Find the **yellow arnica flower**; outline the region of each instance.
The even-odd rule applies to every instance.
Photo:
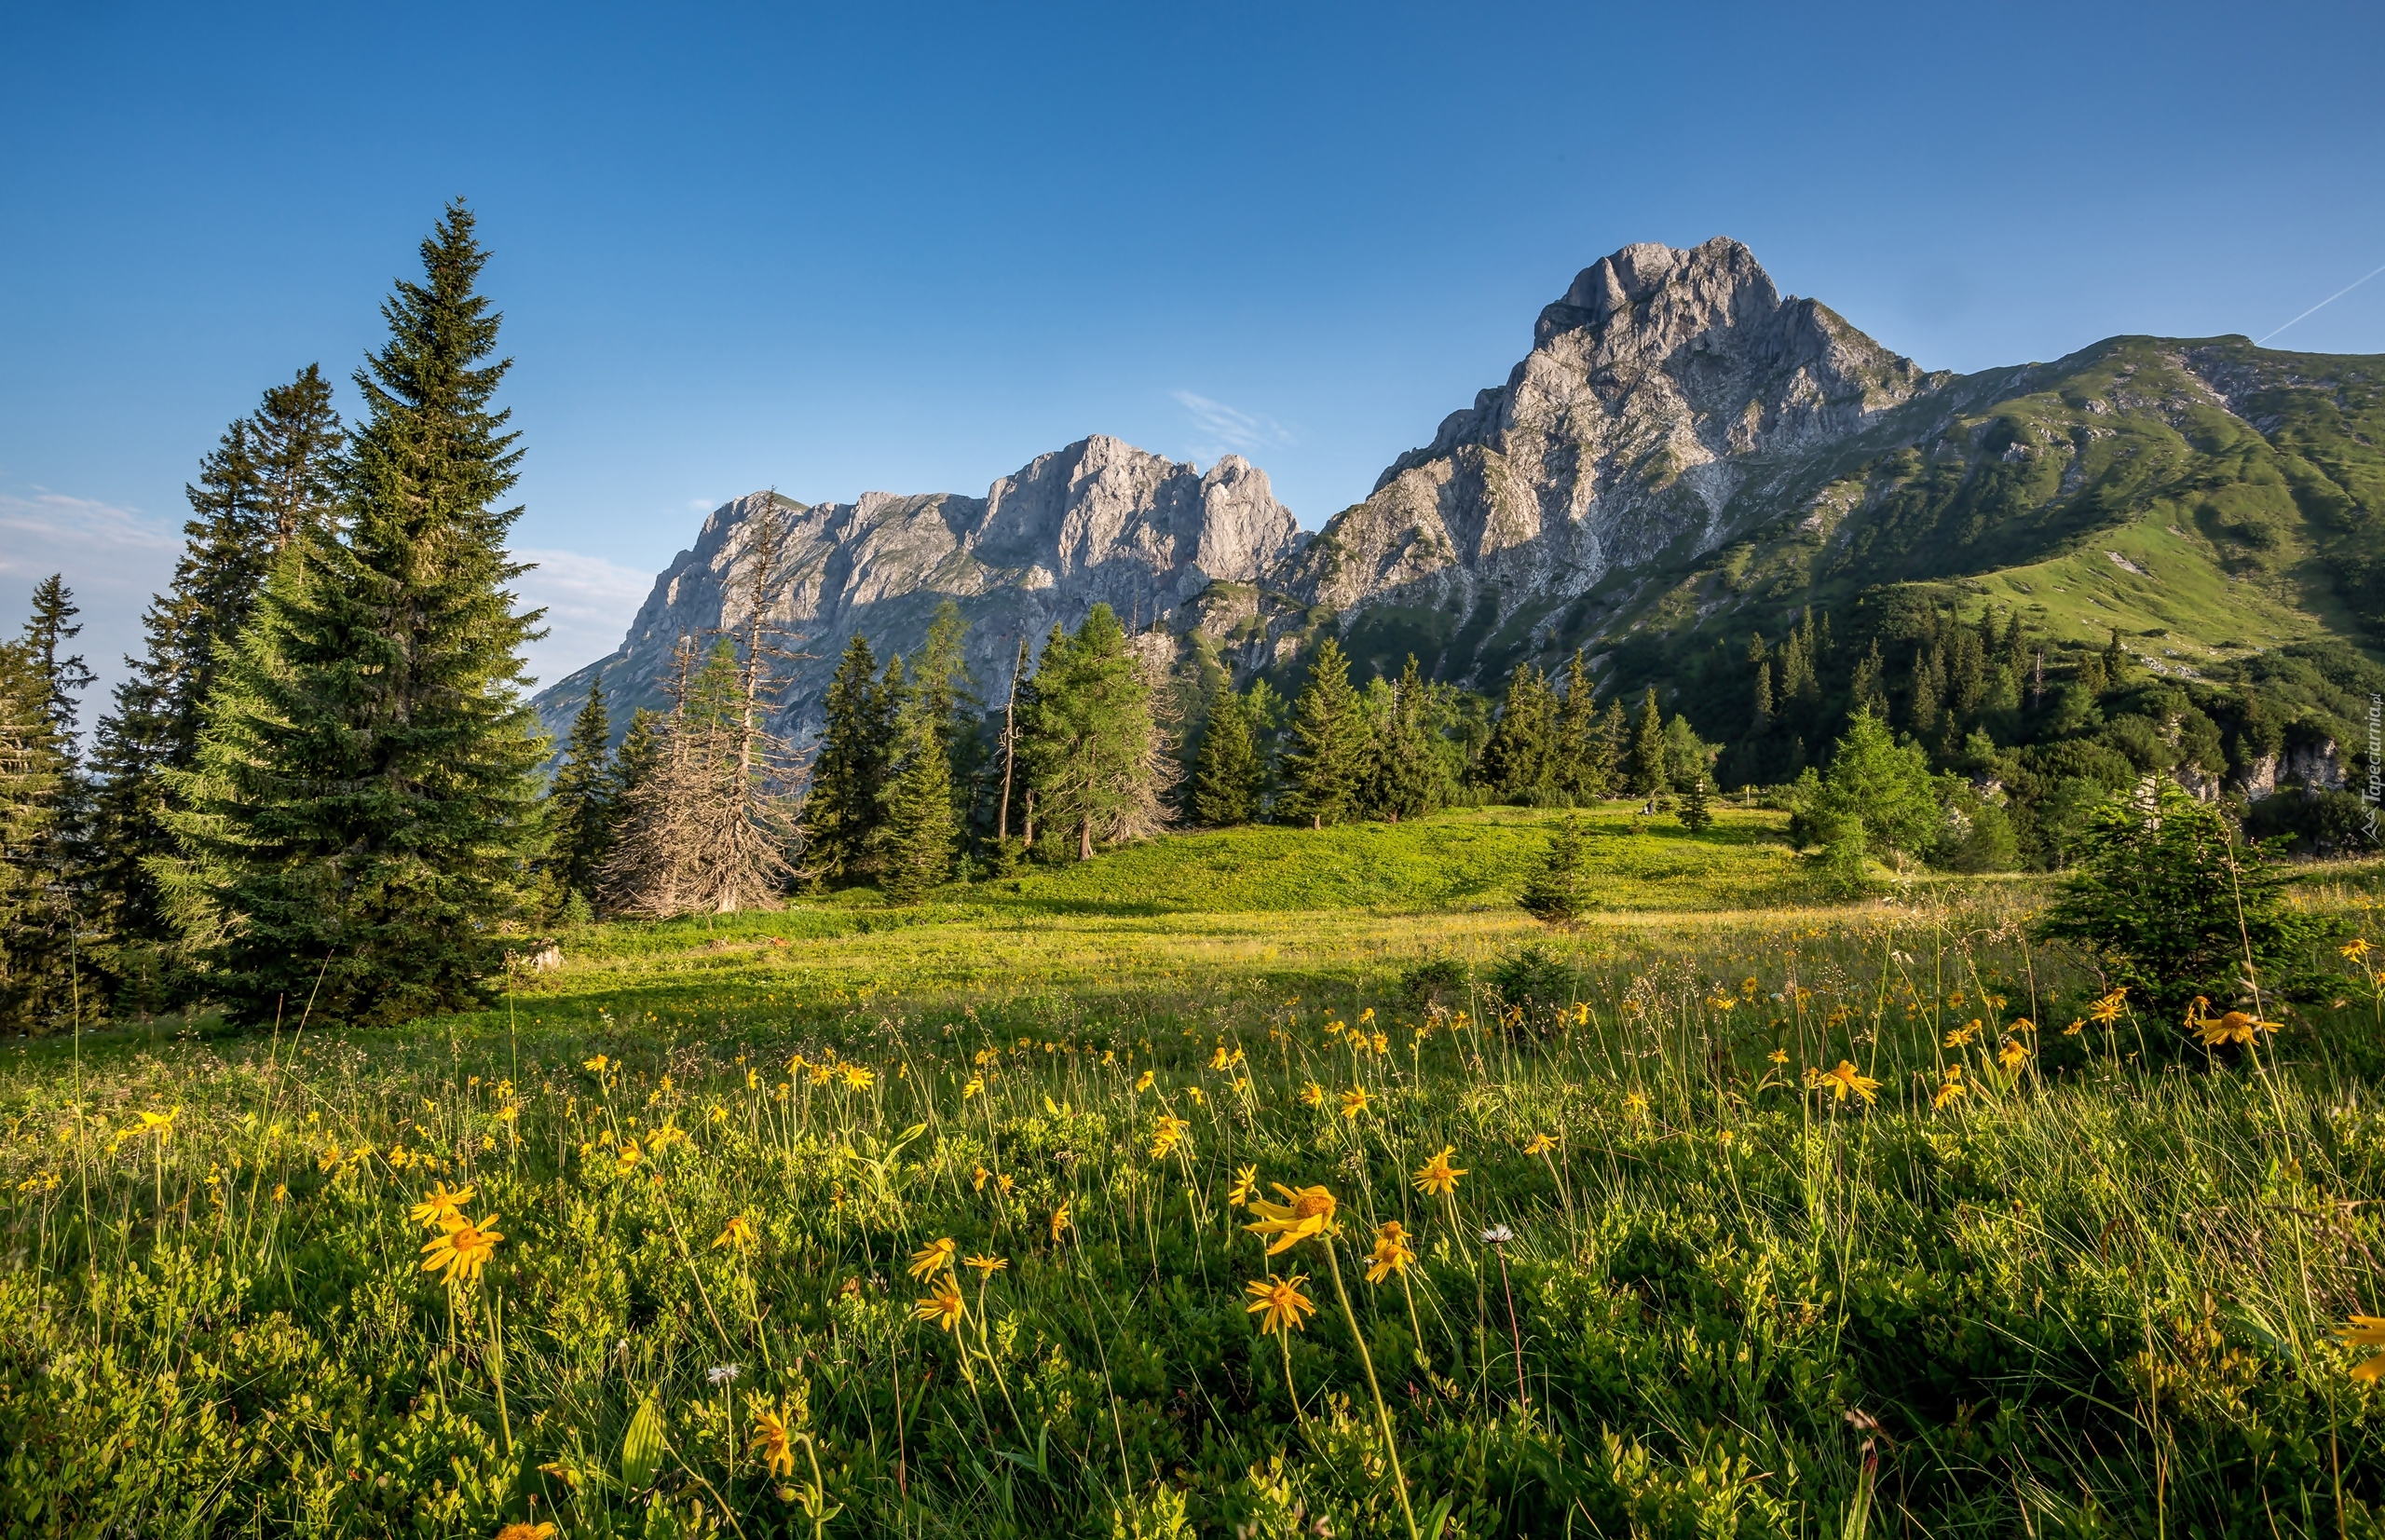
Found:
[[[495,1540],[551,1540],[556,1533],[556,1527],[552,1522],[540,1521],[537,1522],[516,1522],[506,1524],[496,1532]]]
[[[444,1272],[447,1282],[476,1282],[484,1264],[493,1258],[497,1243],[505,1238],[496,1228],[498,1217],[494,1214],[475,1222],[457,1213],[443,1220],[444,1230],[422,1247],[426,1259],[421,1267],[424,1272]]]
[[[1155,1079],[1154,1072],[1146,1069],[1138,1076],[1134,1088],[1136,1093],[1139,1094],[1150,1089]]]
[[[1274,1256],[1308,1238],[1326,1233],[1330,1228],[1337,1206],[1334,1196],[1322,1185],[1295,1190],[1275,1182],[1272,1187],[1287,1200],[1282,1205],[1253,1197],[1247,1206],[1262,1217],[1259,1222],[1246,1226],[1247,1232],[1273,1239],[1265,1253]]]
[[[1274,1333],[1304,1329],[1303,1315],[1315,1313],[1315,1305],[1298,1288],[1306,1279],[1306,1274],[1294,1274],[1288,1277],[1269,1277],[1248,1282],[1247,1290],[1252,1301],[1247,1307],[1247,1314],[1261,1314],[1261,1329],[1263,1333]]]
[[[435,1229],[450,1217],[456,1216],[463,1206],[472,1201],[476,1194],[476,1186],[470,1184],[451,1191],[443,1181],[409,1210],[409,1218],[413,1222]]]
[[[842,1067],[840,1073],[848,1088],[858,1091],[869,1089],[874,1083],[875,1078],[874,1071],[858,1065],[848,1064]]]
[[[2339,954],[2346,959],[2356,961],[2365,957],[2371,948],[2369,942],[2364,937],[2355,939],[2339,948]]]
[[[1851,1062],[1842,1059],[1834,1069],[1815,1077],[1816,1085],[1830,1089],[1840,1103],[1846,1101],[1850,1094],[1857,1096],[1867,1105],[1874,1102],[1879,1083],[1874,1079],[1861,1075]]]
[[[1071,1205],[1063,1202],[1053,1213],[1050,1222],[1051,1234],[1054,1245],[1057,1245],[1064,1231],[1072,1227]]]
[[[1528,1156],[1539,1156],[1547,1154],[1557,1147],[1559,1141],[1554,1136],[1545,1133],[1538,1133],[1525,1145],[1523,1152]]]
[[[2076,1019],[2068,1026],[2063,1029],[2063,1035],[2066,1037],[2081,1035],[2085,1029],[2085,1023],[2082,1019]]]
[[[795,1468],[789,1434],[783,1417],[774,1411],[766,1409],[754,1411],[755,1431],[749,1444],[749,1451],[764,1460],[770,1476],[773,1478],[791,1477]]]
[[[1234,1180],[1229,1190],[1229,1202],[1231,1206],[1243,1206],[1247,1204],[1257,1185],[1257,1169],[1255,1165],[1238,1167]]]
[[[965,1302],[953,1277],[948,1273],[936,1277],[931,1296],[916,1302],[913,1315],[920,1320],[935,1322],[949,1332],[966,1314]]]
[[[1964,1083],[1962,1066],[1956,1065],[1948,1068],[1943,1083],[1932,1096],[1932,1109],[1940,1109],[1969,1094],[1969,1087]]]
[[[990,1174],[986,1167],[979,1165],[974,1168],[973,1179],[973,1191],[982,1192],[987,1180]]]
[[[1380,1228],[1366,1274],[1369,1282],[1379,1284],[1386,1277],[1402,1272],[1416,1260],[1416,1252],[1410,1247],[1404,1229],[1398,1221],[1385,1221]]]
[[[1315,1108],[1321,1106],[1325,1099],[1326,1092],[1320,1084],[1313,1081],[1308,1081],[1300,1096],[1300,1100],[1308,1107]]]
[[[2245,1012],[2231,1010],[2217,1017],[2209,1015],[2207,998],[2198,995],[2187,1015],[2186,1026],[2197,1034],[2203,1046],[2251,1045],[2260,1031],[2277,1032],[2280,1024],[2260,1019]]]
[[[635,1168],[642,1157],[640,1147],[636,1139],[623,1141],[617,1153],[616,1167],[618,1174],[626,1175]]]
[[[2004,1044],[1998,1056],[1998,1064],[2008,1071],[2016,1070],[2027,1061],[2032,1052],[2026,1043],[2017,1039],[2011,1039]]]
[[[131,1130],[127,1137],[138,1137],[143,1135],[154,1135],[162,1139],[170,1137],[174,1120],[182,1108],[178,1106],[164,1113],[143,1111],[137,1113],[141,1123],[140,1126]]]
[[[1636,1117],[1645,1114],[1649,1103],[1643,1094],[1634,1092],[1627,1095],[1625,1098],[1625,1106],[1627,1112]]]
[[[981,1255],[964,1258],[965,1265],[978,1272],[982,1279],[1009,1267],[1007,1260]]]
[[[1958,1048],[1968,1045],[1979,1037],[1983,1029],[1983,1021],[1980,1018],[1975,1018],[1970,1021],[1949,1030],[1943,1038],[1943,1046],[1950,1048]]]
[[[915,1278],[924,1278],[949,1268],[957,1249],[956,1242],[949,1236],[934,1241],[912,1256],[908,1270],[909,1274]]]
[[[727,1248],[742,1254],[755,1249],[758,1244],[758,1236],[753,1225],[742,1213],[730,1218],[720,1234],[713,1244],[714,1248]]]
[[[1446,1147],[1414,1174],[1414,1184],[1418,1191],[1433,1195],[1448,1195],[1453,1192],[1459,1178],[1466,1174],[1466,1168],[1456,1168],[1450,1164],[1454,1146]]]
[[[1191,1126],[1189,1121],[1167,1113],[1163,1113],[1154,1128],[1150,1152],[1153,1158],[1164,1158],[1175,1151]]]
[[[1767,1061],[1775,1065],[1785,1065],[1789,1059],[1789,1056],[1784,1048],[1775,1048],[1767,1056]]]
[[[2127,994],[2127,988],[2123,988],[2098,998],[2090,1008],[2088,1014],[2091,1018],[2099,1024],[2108,1026],[2115,1022],[2124,1007]]]
[[[1341,1112],[1345,1118],[1354,1120],[1368,1109],[1370,1102],[1369,1095],[1363,1087],[1355,1087],[1342,1094],[1341,1100]]]
[[[962,1094],[964,1100],[979,1094],[984,1090],[984,1079],[980,1076],[972,1076],[964,1085]]]
[[[2385,1316],[2354,1315],[2340,1330],[2340,1340],[2348,1346],[2365,1348],[2385,1347]],[[2374,1383],[2385,1376],[2385,1353],[2379,1353],[2350,1370],[2351,1376],[2365,1383]]]

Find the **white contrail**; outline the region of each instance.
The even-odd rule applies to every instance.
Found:
[[[2256,340],[2256,346],[2265,345],[2268,340],[2365,283],[2381,273],[2385,273],[2385,266],[2380,266],[2353,282]]]

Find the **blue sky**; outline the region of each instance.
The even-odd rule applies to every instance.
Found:
[[[1925,366],[1963,369],[2056,356],[2112,333],[2260,335],[2385,261],[2385,11],[2372,6],[1595,7],[1338,5],[678,7],[178,7],[15,2],[0,28],[0,624],[14,626],[32,581],[60,566],[87,604],[86,649],[111,677],[178,545],[183,485],[227,421],[309,361],[344,381],[378,332],[376,306],[450,195],[478,209],[515,370],[506,392],[527,447],[517,538],[556,629],[532,661],[550,678],[611,647],[655,572],[720,499],[767,484],[809,501],[871,490],[976,492],[1038,453],[1100,430],[1181,459],[1246,453],[1309,526],[1366,494],[1376,472],[1522,356],[1534,315],[1581,267],[1630,240],[1745,239],[1786,292],[1814,295]],[[2385,353],[2385,277],[2281,333],[2277,347]]]

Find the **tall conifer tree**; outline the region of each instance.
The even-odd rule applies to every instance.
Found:
[[[1154,832],[1167,821],[1163,797],[1171,766],[1152,707],[1152,686],[1113,612],[1106,604],[1096,604],[1075,634],[1054,634],[1039,660],[1032,691],[1021,703],[1025,754],[1039,798],[1038,816],[1048,826],[1075,832],[1079,860],[1091,859],[1097,840],[1133,838]]]
[[[550,865],[555,902],[566,904],[573,893],[586,903],[596,897],[600,874],[613,844],[620,788],[618,769],[610,752],[610,730],[600,670],[592,676],[587,700],[575,719],[564,757],[549,790]]]
[[[98,725],[91,759],[98,786],[95,879],[117,938],[136,943],[164,941],[170,935],[149,867],[175,850],[166,821],[164,770],[188,770],[195,757],[203,706],[213,688],[219,652],[238,636],[275,555],[298,538],[323,533],[334,516],[343,433],[327,382],[311,363],[287,384],[267,388],[256,411],[232,423],[184,492],[194,516],[184,524],[184,546],[166,592],[154,597],[143,618],[146,647],[114,692],[113,709]]]
[[[1284,756],[1288,811],[1309,819],[1314,828],[1347,818],[1354,811],[1366,770],[1365,720],[1348,676],[1348,662],[1336,639],[1329,634],[1318,643],[1307,683],[1295,702],[1292,724],[1293,747]]]
[[[1203,825],[1220,827],[1247,824],[1256,816],[1264,784],[1264,766],[1259,754],[1246,704],[1231,688],[1221,686],[1212,696],[1195,769],[1192,814]]]
[[[1648,688],[1633,726],[1628,764],[1627,787],[1632,795],[1653,798],[1663,796],[1668,784],[1667,745],[1663,720],[1653,685]]]
[[[167,777],[180,858],[166,873],[169,903],[209,962],[211,989],[252,1019],[315,999],[317,1011],[370,1025],[477,1003],[499,946],[496,923],[517,907],[524,868],[539,838],[535,770],[545,746],[522,693],[520,650],[539,616],[516,613],[506,585],[521,574],[503,542],[520,510],[498,505],[514,484],[521,451],[492,400],[511,361],[492,361],[500,320],[475,288],[485,261],[468,208],[451,203],[422,249],[424,281],[400,281],[383,307],[390,338],[355,375],[368,416],[350,442],[337,531],[294,532],[276,559],[239,639],[222,658],[193,767]]]
[[[893,709],[879,683],[875,655],[865,636],[856,634],[849,643],[829,685],[825,701],[825,728],[811,772],[806,809],[807,866],[818,882],[857,879],[866,870],[873,842],[882,816],[879,794],[884,784],[893,728]]]

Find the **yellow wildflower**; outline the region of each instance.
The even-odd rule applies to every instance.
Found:
[[[1175,1152],[1191,1127],[1189,1121],[1168,1113],[1163,1113],[1153,1130],[1150,1152],[1153,1159],[1164,1158]]]
[[[1644,1116],[1649,1105],[1646,1097],[1642,1093],[1633,1092],[1626,1096],[1624,1104],[1628,1113],[1635,1118]]]
[[[1455,1168],[1450,1164],[1454,1146],[1446,1147],[1414,1174],[1414,1184],[1418,1191],[1433,1195],[1448,1196],[1453,1192],[1459,1178],[1466,1174],[1466,1168]]]
[[[1943,1083],[1932,1096],[1932,1110],[1942,1109],[1953,1101],[1969,1094],[1969,1087],[1964,1083],[1962,1066],[1956,1065],[1948,1067]]]
[[[1287,1200],[1283,1205],[1254,1197],[1247,1206],[1262,1217],[1259,1222],[1246,1226],[1247,1231],[1274,1240],[1265,1252],[1272,1257],[1306,1239],[1329,1230],[1337,1206],[1335,1197],[1322,1185],[1295,1190],[1274,1182],[1274,1189]]]
[[[457,1213],[443,1221],[443,1232],[421,1247],[427,1259],[421,1265],[424,1272],[444,1272],[448,1282],[476,1282],[484,1264],[493,1258],[496,1244],[505,1237],[495,1228],[498,1217],[493,1214],[477,1223]]]
[[[1051,1217],[1050,1225],[1052,1240],[1056,1246],[1059,1243],[1063,1232],[1073,1227],[1070,1204],[1063,1203],[1055,1211]]]
[[[2017,1039],[2010,1039],[2005,1043],[1998,1056],[1998,1065],[2007,1071],[2015,1071],[2027,1062],[2032,1051],[2026,1043]]]
[[[495,1540],[551,1540],[556,1533],[556,1525],[548,1521],[527,1522],[517,1521],[504,1525],[496,1532]]]
[[[178,1106],[164,1113],[143,1111],[138,1112],[140,1126],[131,1130],[124,1137],[132,1138],[153,1134],[160,1139],[170,1138],[173,1131],[173,1123],[182,1109]]]
[[[982,1093],[985,1083],[982,1076],[973,1075],[964,1085],[962,1094],[964,1100]]]
[[[914,1318],[936,1323],[949,1332],[966,1314],[966,1304],[952,1275],[947,1273],[936,1276],[931,1296],[917,1302],[914,1308]]]
[[[2348,1346],[2365,1348],[2385,1347],[2385,1316],[2353,1315],[2340,1330],[2340,1340]],[[2374,1383],[2385,1373],[2385,1353],[2379,1353],[2349,1370],[2353,1379]]]
[[[1983,1030],[1983,1021],[1980,1018],[1974,1018],[1969,1022],[1949,1030],[1942,1039],[1943,1046],[1950,1048],[1960,1048],[1968,1045],[1976,1040]]]
[[[1006,1270],[1008,1263],[1006,1259],[980,1255],[966,1257],[964,1264],[978,1272],[982,1280],[1000,1271]]]
[[[875,1076],[873,1071],[860,1065],[847,1064],[839,1071],[846,1086],[851,1090],[859,1091],[868,1090],[874,1084]]]
[[[1536,1133],[1524,1148],[1524,1153],[1528,1156],[1545,1155],[1557,1147],[1559,1141],[1554,1136],[1547,1133]]]
[[[616,1174],[627,1175],[637,1165],[643,1156],[637,1140],[630,1139],[622,1142],[616,1155]]]
[[[990,1173],[981,1165],[974,1168],[973,1179],[973,1191],[981,1192]]]
[[[1342,1095],[1340,1111],[1344,1118],[1354,1120],[1368,1109],[1370,1102],[1369,1093],[1362,1087],[1354,1087]]]
[[[773,1478],[791,1477],[795,1469],[789,1432],[783,1417],[775,1410],[764,1409],[754,1411],[755,1431],[749,1445],[749,1451],[764,1460],[769,1475]]]
[[[924,1278],[949,1268],[957,1249],[956,1242],[950,1236],[935,1240],[913,1254],[907,1272],[915,1278]]]
[[[1229,1191],[1229,1202],[1231,1206],[1244,1206],[1248,1202],[1257,1184],[1257,1169],[1254,1164],[1238,1167],[1235,1178]]]
[[[2258,1032],[2265,1030],[2273,1033],[2279,1029],[2280,1024],[2264,1020],[2242,1011],[2231,1010],[2217,1017],[2209,1015],[2207,997],[2197,996],[2187,1013],[2186,1024],[2207,1048],[2231,1044],[2248,1046],[2256,1041]]]
[[[2339,948],[2339,955],[2350,961],[2357,961],[2365,958],[2370,950],[2370,945],[2365,937],[2359,937]]]
[[[2100,1025],[2109,1026],[2115,1022],[2124,1007],[2127,990],[2122,987],[2098,998],[2089,1009],[2088,1016]]]
[[[713,1244],[713,1247],[730,1249],[741,1254],[752,1251],[758,1246],[758,1235],[751,1222],[742,1213],[729,1219],[723,1231]]]
[[[1133,1088],[1138,1095],[1149,1090],[1154,1083],[1155,1075],[1153,1071],[1147,1069],[1140,1073]]]
[[[451,1191],[443,1181],[409,1210],[410,1221],[436,1230],[447,1219],[457,1214],[462,1206],[472,1201],[476,1194],[476,1186],[470,1184]]]
[[[2085,1028],[2085,1023],[2082,1019],[2076,1019],[2063,1029],[2062,1035],[2068,1037],[2075,1037],[2082,1034]]]
[[[1293,1329],[1304,1329],[1303,1315],[1315,1313],[1315,1305],[1298,1288],[1305,1280],[1305,1274],[1280,1278],[1273,1276],[1247,1283],[1247,1290],[1252,1301],[1247,1307],[1247,1313],[1261,1315],[1261,1329],[1263,1333],[1284,1332]]]
[[[599,1054],[582,1062],[584,1069],[602,1074],[612,1067],[612,1062],[604,1054]]]
[[[1767,1055],[1767,1062],[1776,1065],[1785,1065],[1790,1059],[1785,1048],[1776,1048]]]
[[[1368,1282],[1379,1284],[1386,1277],[1402,1272],[1416,1260],[1416,1252],[1410,1247],[1404,1229],[1397,1220],[1389,1220],[1380,1226],[1366,1274]]]
[[[1326,1095],[1324,1088],[1318,1083],[1313,1081],[1305,1082],[1304,1087],[1300,1096],[1302,1104],[1312,1108],[1317,1108],[1323,1104]]]
[[[1857,1095],[1867,1106],[1874,1101],[1879,1082],[1860,1074],[1849,1061],[1843,1059],[1833,1070],[1818,1074],[1809,1070],[1815,1085],[1831,1089],[1838,1101],[1845,1102],[1850,1094]]]

